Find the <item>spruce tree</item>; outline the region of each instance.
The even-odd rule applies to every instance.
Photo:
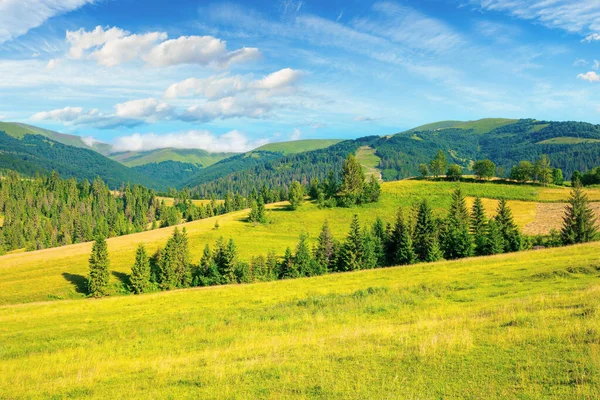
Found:
[[[291,247],[287,247],[282,261],[279,268],[279,275],[280,279],[295,278],[299,276],[298,272],[294,264],[294,257],[290,248]]]
[[[513,252],[520,251],[523,246],[523,238],[518,228],[513,219],[512,213],[505,199],[501,199],[498,205],[497,214],[495,218],[504,241],[504,252]]]
[[[454,259],[468,257],[472,255],[472,239],[469,230],[469,215],[464,197],[459,187],[452,195],[452,202],[446,222],[445,230],[441,240],[446,259]]]
[[[305,233],[301,233],[294,258],[294,264],[300,276],[312,276],[314,273],[313,261],[307,242],[307,236]]]
[[[314,256],[319,273],[325,273],[330,270],[334,269],[334,240],[327,221],[325,219],[314,250]]]
[[[135,262],[132,268],[132,272],[130,278],[130,286],[133,293],[138,294],[146,292],[149,288],[150,282],[150,262],[144,245],[140,244],[137,249],[136,254]]]
[[[486,225],[485,240],[485,244],[481,251],[481,255],[491,255],[503,253],[505,249],[505,245],[504,238],[500,229],[499,225],[495,219],[490,219]]]
[[[387,242],[385,226],[383,220],[378,216],[372,226],[372,235],[374,240],[375,246],[375,252],[377,260],[377,266],[385,266],[387,262],[386,257],[386,240]]]
[[[487,223],[488,223],[483,204],[480,197],[477,196],[473,204],[471,218],[471,234],[472,232],[475,251],[475,255],[482,255],[486,254],[487,238]]]
[[[362,269],[375,269],[378,265],[377,242],[377,238],[366,228],[365,228],[362,235],[363,241],[363,250],[360,264]]]
[[[338,195],[339,196],[340,206],[349,207],[360,202],[363,196],[365,181],[365,177],[361,165],[356,159],[354,155],[350,154],[344,163],[342,170],[342,180]]]
[[[413,245],[410,228],[404,220],[403,211],[399,209],[397,223],[394,236],[397,242],[395,256],[395,264],[400,265],[406,265],[414,263],[416,260],[416,256]]]
[[[433,217],[433,213],[427,201],[423,200],[419,205],[414,234],[414,248],[419,260],[429,262],[436,261],[442,258],[442,256],[438,240],[436,223]]]
[[[361,263],[363,255],[363,238],[358,217],[355,213],[353,217],[348,235],[343,245],[339,263],[340,261],[340,269],[343,271],[361,270]]]
[[[288,199],[290,204],[290,209],[295,210],[303,203],[304,199],[304,187],[297,181],[293,181],[290,187],[288,195]]]
[[[593,210],[589,206],[589,200],[579,181],[576,181],[568,201],[563,219],[563,226],[561,232],[561,237],[563,244],[568,245],[592,241],[596,238],[598,231],[595,225],[596,221]]]
[[[88,292],[89,295],[93,297],[100,297],[107,294],[107,288],[109,281],[109,269],[110,267],[108,255],[107,243],[104,237],[100,236],[95,241],[93,245],[91,255],[89,261]]]
[[[176,227],[175,229],[172,238],[174,242],[174,262],[173,269],[175,276],[176,287],[188,287],[191,283],[191,265],[188,241],[186,229],[184,227],[180,232]]]

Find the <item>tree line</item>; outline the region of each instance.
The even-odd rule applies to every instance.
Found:
[[[198,263],[191,261],[186,231],[176,228],[164,247],[149,257],[143,244],[139,245],[129,281],[129,289],[134,293],[181,288],[305,277],[332,273],[436,261],[443,259],[458,259],[475,255],[489,255],[520,251],[531,247],[532,241],[519,231],[506,200],[499,200],[495,216],[487,217],[481,198],[476,198],[470,210],[459,187],[452,195],[452,202],[444,218],[436,217],[426,199],[407,209],[399,209],[393,222],[385,223],[379,216],[371,226],[361,226],[358,216],[354,214],[347,236],[341,241],[335,240],[326,219],[313,246],[309,246],[307,234],[301,233],[295,249],[288,247],[282,257],[270,250],[266,255],[253,256],[248,263],[239,259],[235,242],[231,239],[218,238],[212,249],[207,243]],[[593,212],[590,208],[586,194],[580,185],[575,185],[566,208],[559,243],[565,245],[589,242],[598,238]],[[108,253],[105,239],[99,237],[92,248],[88,286],[89,295],[98,297],[107,294],[109,271]]]

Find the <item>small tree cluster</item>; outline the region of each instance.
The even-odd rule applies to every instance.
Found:
[[[543,155],[533,163],[526,161],[521,161],[516,165],[512,167],[510,174],[510,179],[522,182],[526,182],[531,181],[545,185],[551,184],[562,185],[564,181],[562,170],[551,167],[550,161],[547,155]]]

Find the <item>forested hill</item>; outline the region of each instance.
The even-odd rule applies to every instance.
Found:
[[[99,176],[112,188],[116,188],[127,182],[143,185],[150,188],[157,188],[158,186],[154,180],[142,173],[126,167],[118,162],[112,160],[93,150],[79,147],[69,146],[50,139],[42,135],[25,134],[20,138],[9,135],[0,129],[0,170],[13,170],[25,175],[30,176],[37,174],[49,175],[52,171],[57,171],[62,177],[74,177],[78,179],[92,181]]]

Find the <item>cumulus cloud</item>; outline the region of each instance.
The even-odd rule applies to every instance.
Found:
[[[218,100],[206,102],[200,105],[195,105],[190,107],[181,115],[181,119],[188,122],[197,121],[206,122],[218,119],[239,118],[244,117],[254,119],[267,118],[274,105],[254,99],[235,97],[226,97]]]
[[[593,41],[600,41],[600,34],[598,33],[594,33],[589,35],[582,41],[592,42]]]
[[[52,59],[47,63],[46,68],[46,70],[52,70],[56,68],[60,63],[60,59]]]
[[[0,3],[0,44],[24,34],[30,30],[41,25],[50,18],[79,8],[89,3],[93,3],[93,0],[2,0]]]
[[[584,74],[580,74],[576,77],[578,78],[589,82],[600,82],[600,75],[593,71],[590,71]]]
[[[72,122],[81,117],[83,112],[83,108],[79,107],[75,107],[67,106],[66,108],[49,111],[39,112],[35,114],[30,118],[32,121],[36,121],[51,120],[61,122]],[[93,109],[91,113],[93,114]]]
[[[252,83],[251,86],[258,89],[278,89],[284,87],[289,86],[296,82],[301,76],[301,72],[299,71],[288,68],[286,68],[279,71],[273,73],[258,81]]]
[[[269,142],[269,139],[259,139],[253,140],[249,138],[243,133],[236,130],[231,131],[219,136],[204,130],[192,130],[186,132],[163,134],[141,134],[137,133],[129,136],[125,136],[117,138],[113,146],[114,151],[145,151],[163,148],[200,149],[212,152],[245,152],[261,146]]]
[[[142,120],[127,118],[109,114],[104,114],[95,109],[89,110],[85,110],[81,107],[74,107],[68,106],[64,108],[48,111],[38,112],[29,119],[33,121],[53,121],[62,123],[66,125],[85,125],[101,129],[111,129],[119,127],[133,127],[142,123]]]
[[[142,119],[152,119],[154,120],[166,118],[170,116],[174,113],[174,109],[169,105],[154,98],[150,98],[146,99],[134,100],[115,105],[116,116],[125,118]]]
[[[87,31],[83,29],[75,31],[66,31],[66,41],[70,44],[69,57],[76,59],[86,58],[96,60],[99,64],[109,67],[136,60],[140,60],[157,67],[185,64],[212,65],[226,67],[233,63],[240,63],[258,59],[261,55],[259,50],[255,48],[243,48],[231,51],[227,49],[226,41],[210,36],[182,36],[176,39],[169,39],[165,32],[149,32],[141,34],[133,34],[117,27],[107,28],[97,26],[93,31]]]

